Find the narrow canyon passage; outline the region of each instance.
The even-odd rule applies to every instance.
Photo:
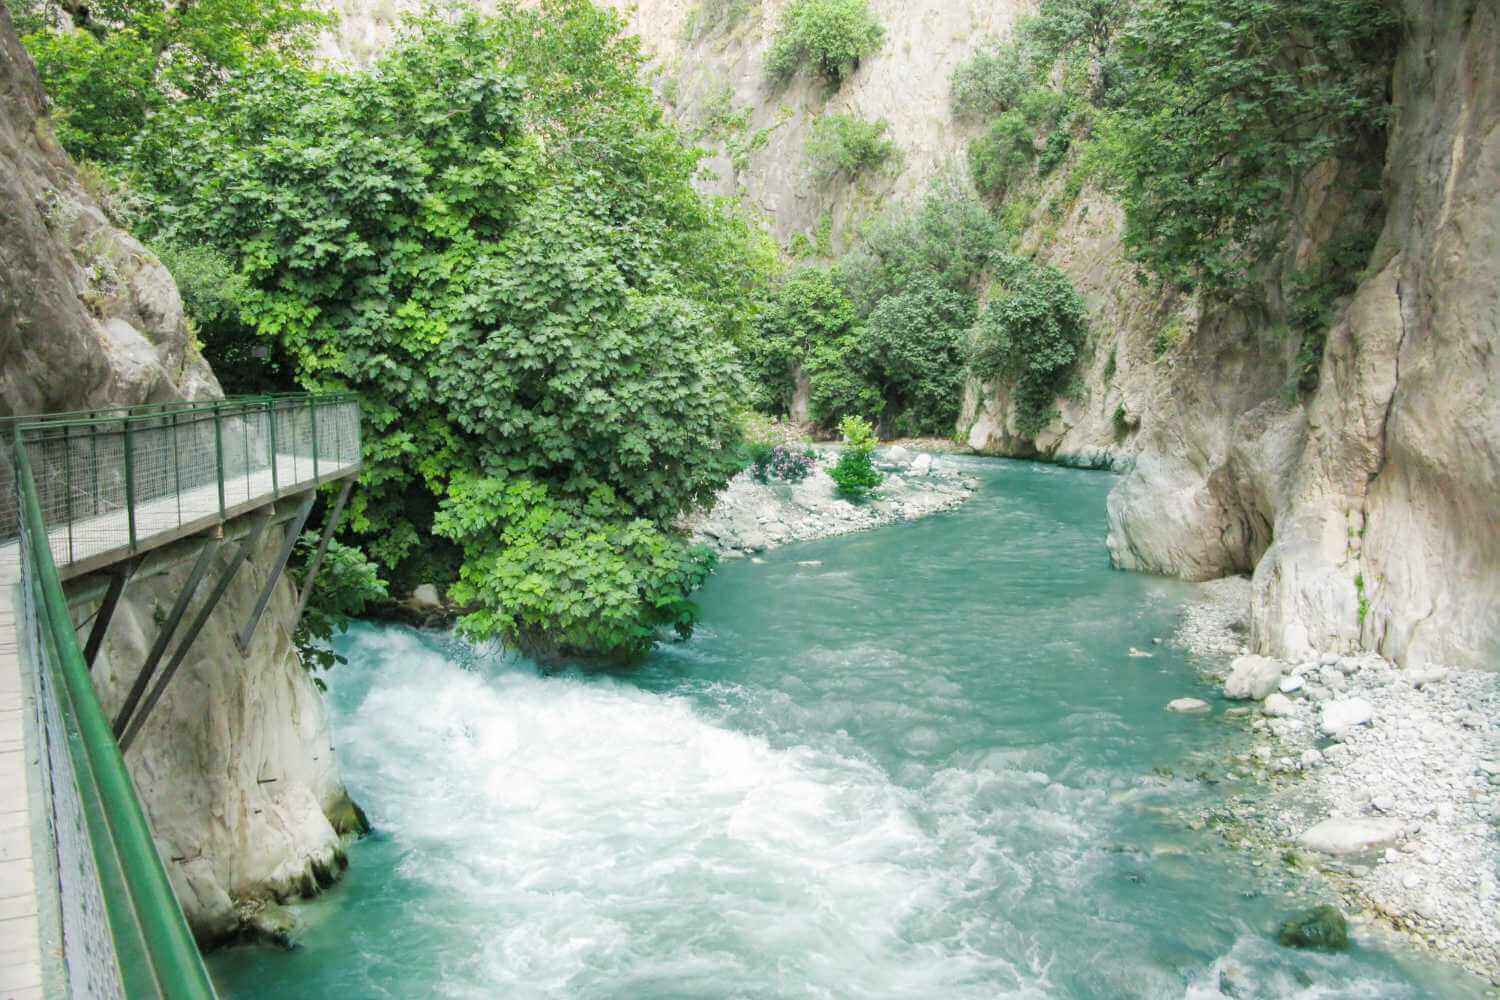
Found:
[[[234,948],[211,959],[223,995],[237,997],[1215,997],[1226,986],[1241,996],[1410,997],[1466,994],[1456,975],[1363,929],[1346,955],[1286,951],[1273,942],[1278,920],[1320,899],[1299,880],[1226,849],[1211,826],[1194,832],[1186,822],[1223,796],[1226,759],[1240,732],[1220,716],[1172,716],[1163,706],[1179,696],[1217,697],[1167,639],[1191,585],[1110,570],[1102,536],[1109,475],[1034,464],[963,459],[983,485],[964,508],[907,525],[779,550],[760,563],[728,562],[701,593],[705,622],[691,642],[663,646],[642,669],[614,674],[544,676],[526,661],[479,655],[444,637],[364,624],[341,642],[350,662],[330,675],[330,696],[345,778],[378,830],[353,848],[346,882],[298,910],[306,925],[297,951]]]

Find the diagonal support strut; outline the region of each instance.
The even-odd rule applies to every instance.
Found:
[[[299,507],[297,515],[287,527],[283,542],[249,619],[240,633],[236,635],[236,643],[242,655],[248,655],[252,637],[304,527],[316,498],[316,491],[311,491]]]
[[[319,544],[312,559],[308,564],[289,631],[295,634],[312,593],[316,576],[341,517],[345,505],[353,487],[354,479],[346,479],[331,510],[326,518]]]
[[[112,730],[118,741],[146,690],[180,623],[201,581],[211,564],[218,545],[211,540],[202,549],[167,618],[163,624],[134,682],[112,724]],[[91,634],[90,645],[92,649],[94,639]]]
[[[124,722],[124,732],[117,733],[121,754],[126,752],[177,670],[185,659],[194,641],[215,609],[241,566],[250,554],[269,518],[260,516],[251,532],[240,542],[236,553],[220,573],[208,597],[189,627],[187,634],[177,647],[172,657],[137,711]]]
[[[84,659],[87,666],[91,669],[97,655],[126,584],[134,571],[136,563],[132,560],[125,563],[115,572],[111,574],[108,587],[97,612],[84,649]]]

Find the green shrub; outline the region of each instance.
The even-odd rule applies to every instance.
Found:
[[[809,65],[835,89],[855,71],[861,61],[878,51],[884,39],[884,30],[869,7],[868,0],[792,0],[784,11],[766,59],[766,76],[773,85],[784,85],[805,65]]]
[[[970,141],[968,152],[970,171],[976,187],[981,193],[998,200],[1029,171],[1036,156],[1034,131],[1019,111],[1008,111],[998,117],[985,133]]]
[[[851,179],[865,172],[880,168],[897,157],[898,149],[894,141],[886,137],[889,125],[885,120],[869,121],[847,114],[825,114],[814,121],[806,146],[806,155],[814,178],[822,184],[837,178]]]
[[[830,472],[839,494],[855,501],[868,499],[883,480],[883,476],[873,468],[872,454],[876,443],[872,425],[859,416],[848,416],[841,421],[840,430],[845,444],[838,462]]]
[[[999,286],[977,324],[972,368],[981,379],[1006,381],[1012,385],[1018,433],[1035,438],[1056,414],[1053,405],[1079,355],[1087,334],[1087,317],[1083,302],[1065,275],[1054,267],[1017,259],[1006,263],[998,280]]]
[[[950,80],[951,106],[955,119],[984,120],[1013,108],[1021,96],[1033,83],[1033,55],[1023,42],[1010,42],[1002,44],[992,44],[975,52],[955,70]]]
[[[753,478],[763,484],[774,480],[793,483],[799,482],[806,478],[816,467],[817,452],[808,446],[796,447],[785,443],[765,446],[752,445],[750,450],[752,458],[750,468]]]
[[[690,12],[684,25],[683,34],[688,43],[696,42],[722,32],[730,30],[746,19],[759,4],[759,0],[701,0]]]
[[[350,506],[348,528],[396,580],[403,566],[444,547],[463,560],[455,599],[474,608],[464,629],[564,655],[636,656],[661,625],[690,626],[688,595],[707,565],[674,532],[678,515],[710,500],[738,468],[738,411],[744,392],[733,355],[755,310],[750,295],[771,262],[746,222],[692,188],[701,156],[667,121],[641,77],[642,56],[618,16],[582,0],[544,0],[536,6],[505,5],[498,16],[419,21],[371,70],[306,73],[282,65],[248,76],[207,104],[157,114],[130,159],[154,206],[155,240],[191,237],[225,254],[248,285],[239,313],[246,338],[280,345],[303,386],[357,391],[365,413],[365,469]]]

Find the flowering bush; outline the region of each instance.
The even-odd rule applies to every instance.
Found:
[[[783,444],[752,449],[752,473],[756,480],[762,483],[775,479],[787,482],[800,482],[812,472],[816,463],[816,452],[810,448],[797,448]]]

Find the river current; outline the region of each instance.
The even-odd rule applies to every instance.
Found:
[[[1220,716],[1171,716],[1163,706],[1177,696],[1216,697],[1185,654],[1165,643],[1191,585],[1110,570],[1103,540],[1109,475],[1028,463],[965,460],[983,487],[964,508],[917,522],[779,550],[758,561],[725,563],[700,594],[704,622],[691,641],[663,646],[642,668],[613,674],[545,673],[529,662],[398,627],[359,624],[338,644],[350,662],[327,676],[343,775],[377,831],[351,848],[346,880],[320,899],[295,907],[305,924],[299,949],[233,948],[210,959],[224,997],[719,998],[1220,997],[1417,997],[1466,995],[1462,978],[1367,931],[1346,955],[1293,952],[1274,943],[1277,921],[1321,898],[1225,847],[1211,827],[1193,832],[1183,818],[1223,799],[1224,756],[1240,728]]]

